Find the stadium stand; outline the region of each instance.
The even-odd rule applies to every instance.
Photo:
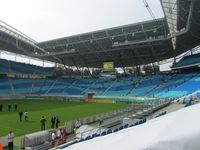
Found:
[[[12,95],[13,93],[12,92],[10,83],[8,78],[6,77],[0,77],[0,95]]]
[[[108,96],[125,96],[132,88],[136,83],[138,79],[137,77],[124,77],[120,79],[116,79],[116,80],[109,89],[109,90],[104,93],[103,95]]]
[[[32,90],[32,94],[35,94],[40,95],[46,93],[46,92],[51,85],[52,85],[54,81],[49,79],[34,79],[33,81]]]
[[[11,81],[15,91],[15,94],[18,94],[16,95],[21,94],[29,94],[31,90],[32,80],[31,79],[27,79],[13,78],[15,79],[11,79]]]
[[[0,87],[0,95],[83,95],[88,92],[96,93],[97,96],[114,96],[145,97],[150,97],[172,99],[179,98],[190,94],[200,89],[200,73],[182,73],[184,74],[160,75],[140,77],[131,76],[127,77],[123,77],[115,79],[105,78],[75,78],[70,77],[60,78],[51,78],[53,79],[43,78],[35,79],[23,78],[0,77],[1,82]]]
[[[161,88],[162,90],[158,92],[154,93],[155,97],[164,98],[177,98],[183,96],[184,96],[193,92],[194,91],[188,91],[187,93],[186,89],[180,88],[178,87],[180,87],[186,83],[192,84],[190,83],[192,82],[190,82],[195,75],[195,74],[190,73],[192,74],[182,74],[175,76],[171,79],[166,82],[166,84],[162,85],[164,88]],[[196,86],[197,90],[199,87],[200,86]],[[199,76],[197,75],[196,75],[197,77]],[[157,89],[159,90],[161,89]]]
[[[5,59],[0,59],[0,73],[6,73],[10,72],[9,69],[8,65],[9,67],[8,62],[9,61],[3,60]]]
[[[107,88],[109,88],[114,80],[115,79],[105,78],[100,78],[94,83],[96,84],[94,84],[85,91],[86,92],[93,92],[97,94],[95,95],[101,95],[105,92]]]
[[[141,81],[141,82],[137,88],[136,86],[136,88],[131,95],[132,96],[146,96],[146,93],[150,92],[152,90],[158,86],[162,81],[162,76],[160,75],[156,75],[154,76],[150,76],[144,77]]]
[[[200,54],[199,53],[197,54],[191,55],[183,57],[180,61],[173,66],[173,69],[183,68],[195,66],[200,64]]]
[[[18,74],[26,74],[37,75],[41,75],[45,76],[52,75],[54,71],[54,68],[49,67],[43,68],[45,67],[41,67],[34,65],[22,63],[0,59],[0,73],[3,74],[3,73],[5,74],[9,73]]]
[[[72,90],[74,89],[70,90],[70,88],[74,83],[75,81],[76,83],[76,79],[74,78],[60,78],[62,79],[58,79],[58,80],[55,84],[51,89],[49,92],[49,94],[63,94],[74,95],[69,93],[71,92],[69,91],[72,91],[73,94],[73,91],[75,96],[76,95],[75,92],[76,94],[75,90],[77,89]]]

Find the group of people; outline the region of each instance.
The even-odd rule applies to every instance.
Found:
[[[28,121],[28,112],[26,111],[24,112],[20,111],[19,114],[20,122],[22,122],[23,114],[26,122]]]
[[[58,128],[60,121],[58,116],[52,116],[51,119],[51,128],[53,129],[54,128]],[[41,126],[41,130],[45,130],[45,125],[47,120],[46,120],[44,116],[43,115],[40,121]]]
[[[18,104],[14,104],[14,110],[17,111],[18,109]],[[8,110],[10,113],[12,106],[10,103],[8,106]],[[3,110],[3,106],[4,107],[1,103],[0,106],[0,112],[4,111]]]
[[[61,129],[53,130],[51,134],[52,142],[52,147],[60,145],[66,143],[67,137],[67,132],[65,128],[59,128]]]
[[[58,116],[52,116],[51,119],[51,128],[53,129],[54,128],[58,128],[60,121]]]

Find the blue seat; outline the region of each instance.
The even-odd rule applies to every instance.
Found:
[[[85,140],[89,140],[93,138],[91,136],[87,136],[85,139]]]
[[[146,122],[146,118],[144,118],[143,121],[144,124]]]
[[[107,134],[106,131],[103,131],[101,134],[101,136],[103,136]]]
[[[83,138],[78,141],[81,142],[82,142],[86,140],[84,139]]]
[[[134,124],[130,124],[129,127],[131,127],[136,126]]]
[[[121,126],[120,125],[119,130],[121,130],[125,127]]]
[[[114,129],[113,132],[117,132],[118,131],[118,127],[117,129]]]
[[[113,130],[109,129],[107,130],[107,134],[109,134],[113,132],[111,131]]]
[[[140,121],[139,119],[139,124],[142,124],[143,123],[143,119],[141,119]]]
[[[128,128],[128,124],[126,124],[125,123],[124,128]]]
[[[139,125],[139,122],[136,122],[134,125],[137,126],[135,125]]]
[[[93,138],[97,137],[97,134],[96,133],[92,135],[92,139]]]

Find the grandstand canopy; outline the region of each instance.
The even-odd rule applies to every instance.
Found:
[[[167,34],[167,25],[165,19],[160,19],[156,21],[153,20],[124,26],[107,29],[79,35],[58,39],[53,40],[40,43],[39,42],[39,46],[49,52],[61,52],[65,50],[67,51],[65,55],[57,55],[58,58],[62,60],[64,64],[81,66],[96,67],[102,67],[103,62],[110,61],[114,61],[114,65],[118,67],[134,65],[149,63],[157,61],[162,60],[169,57],[170,51],[172,49],[171,40],[155,40],[159,36],[163,39]]]
[[[38,43],[25,36],[10,30],[0,25],[0,48],[12,52],[22,54],[47,60],[64,64],[69,66],[86,67],[92,67],[97,68],[102,67],[103,62],[110,61],[114,62],[115,67],[123,67],[139,65],[161,61],[178,55],[200,44],[200,31],[199,27],[200,21],[200,15],[199,11],[200,3],[198,0],[161,0],[162,6],[165,14],[165,18],[156,19],[107,29],[66,37]]]

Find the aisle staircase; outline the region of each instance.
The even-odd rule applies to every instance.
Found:
[[[102,93],[101,95],[103,95],[108,91],[110,90],[110,87],[111,89],[113,85],[116,81],[117,83],[117,78],[116,78],[107,89],[103,92]]]
[[[51,86],[49,86],[48,90],[44,93],[46,94],[50,93],[48,92],[53,88],[51,87],[55,87],[54,86],[57,82],[59,79],[60,78],[56,78],[54,82],[53,82]]]
[[[62,93],[63,93],[67,90],[74,86],[79,80],[77,78],[70,86],[68,85],[63,89]]]
[[[130,91],[124,96],[130,96],[131,94],[132,93],[133,93],[136,88],[140,85],[142,78],[142,77],[138,79],[137,83],[133,84],[132,90],[131,88]]]
[[[8,80],[13,94],[13,95],[17,95],[16,94],[14,87],[12,83],[12,81],[9,77]]]
[[[86,94],[84,93],[90,89],[90,87],[91,87],[98,82],[99,78],[97,79],[89,86],[83,91],[82,91],[81,95]]]

